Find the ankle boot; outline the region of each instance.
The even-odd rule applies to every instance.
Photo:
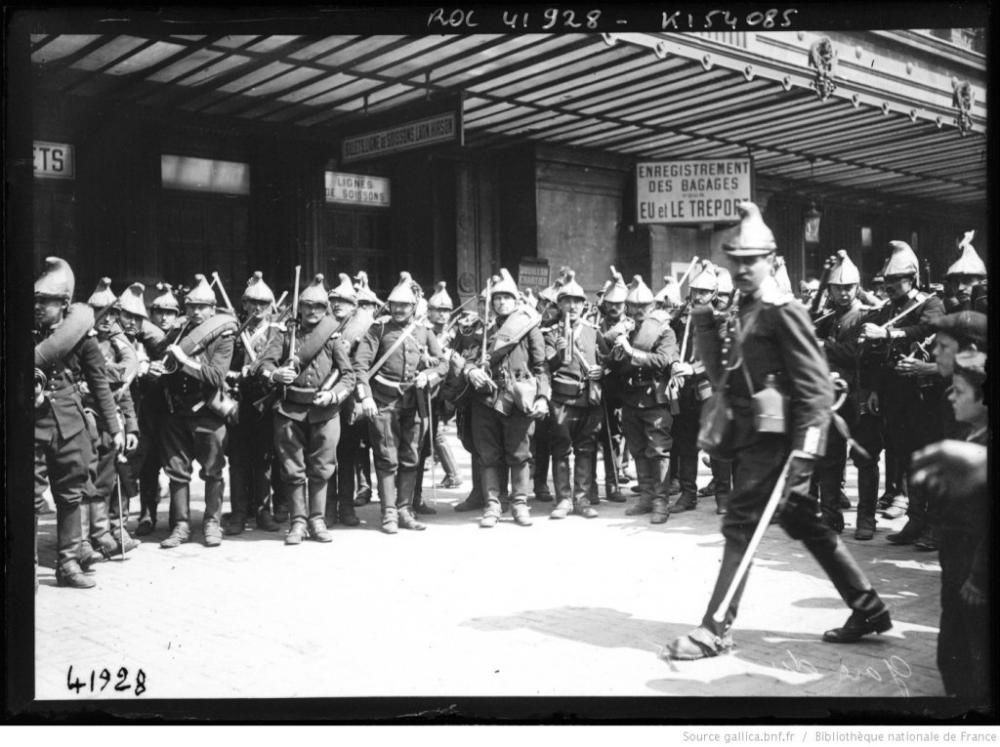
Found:
[[[307,534],[307,529],[306,522],[301,519],[295,519],[291,521],[289,530],[286,534],[284,541],[284,545],[301,545]]]
[[[669,510],[670,513],[681,513],[687,511],[694,510],[697,506],[697,495],[694,493],[683,493]]]
[[[69,561],[57,567],[56,574],[57,585],[61,587],[84,589],[92,588],[96,586],[96,582],[91,578],[87,576],[76,561]]]
[[[221,516],[222,510],[224,486],[222,481],[217,479],[205,479],[205,509],[203,517],[203,524],[204,546],[209,547],[218,547],[222,541]]]
[[[823,641],[835,643],[849,643],[854,642],[866,635],[873,633],[879,634],[892,629],[891,617],[888,610],[874,589],[870,589],[858,594],[851,606],[852,612],[845,624],[841,627],[826,631],[823,636]]]
[[[477,457],[473,456],[471,463],[472,489],[466,499],[454,506],[454,510],[460,512],[474,510],[478,510],[484,507],[485,503],[483,487],[483,480],[482,467]]]
[[[356,514],[353,499],[338,497],[337,504],[337,510],[339,522],[344,526],[349,527],[355,527],[359,525],[360,521]]]
[[[333,538],[326,525],[323,515],[312,515],[308,521],[308,531],[310,538],[317,542],[326,543],[332,542]]]
[[[511,503],[511,508],[513,517],[516,524],[520,526],[531,526],[532,522],[530,517],[530,513],[525,496],[522,494],[513,496]]]
[[[186,542],[190,539],[190,527],[188,523],[184,521],[178,521],[172,529],[170,534],[160,543],[160,547],[164,549],[170,549],[175,548]]]
[[[79,565],[79,560],[82,554],[82,540],[81,507],[79,503],[56,502],[57,561],[56,574],[58,585],[74,588],[91,588],[97,584],[85,576]]]
[[[495,527],[501,514],[501,507],[499,481],[500,483],[499,468],[483,466],[482,471],[483,481],[484,505],[485,509],[479,523],[481,528],[490,528]]]
[[[426,529],[426,525],[417,520],[409,507],[401,507],[398,512],[398,525],[405,529],[418,531],[422,531]]]
[[[626,509],[625,515],[630,516],[636,516],[651,513],[652,509],[652,491],[650,465],[650,460],[643,456],[634,458],[638,485],[639,495],[638,500],[636,504]]]
[[[381,501],[382,523],[381,530],[388,534],[396,534],[398,530],[398,517],[396,483],[396,476],[391,473],[378,473],[377,478],[378,488]]]
[[[665,524],[669,516],[669,500],[666,493],[670,481],[669,476],[669,458],[657,458],[649,460],[652,474],[653,494],[651,508],[651,524]]]

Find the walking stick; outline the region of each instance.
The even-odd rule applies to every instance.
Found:
[[[432,505],[436,508],[436,481],[434,463],[435,458],[434,449],[434,432],[433,399],[430,387],[427,387],[427,402],[429,422],[428,437],[431,480]]]
[[[747,572],[758,547],[767,529],[781,499],[792,462],[795,458],[806,458],[812,461],[813,455],[800,450],[793,450],[789,455],[781,472],[738,567],[725,595],[713,615],[713,619],[718,623],[722,623],[725,619],[726,611],[739,586]]]
[[[620,492],[620,486],[618,477],[619,467],[617,460],[617,456],[615,452],[613,438],[610,426],[610,418],[606,400],[603,407],[604,413],[604,419],[605,427],[608,439],[609,449],[612,465],[613,480],[616,492]]]
[[[126,561],[124,544],[125,530],[125,516],[123,511],[122,496],[120,477],[116,468],[115,473],[114,489],[117,494],[117,498],[119,514],[119,522],[120,526],[119,543],[121,550],[121,560]],[[126,463],[127,459],[124,455],[119,453],[117,459],[117,463]]]

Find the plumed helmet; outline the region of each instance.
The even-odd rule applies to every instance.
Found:
[[[649,287],[645,284],[641,275],[635,275],[628,287],[628,292],[625,300],[627,303],[640,304],[650,304],[654,302],[654,297]]]
[[[359,304],[371,304],[381,306],[382,302],[370,288],[367,273],[364,271],[359,271],[355,277],[355,287],[357,298]]]
[[[692,278],[689,284],[689,290],[706,290],[714,292],[718,290],[718,277],[715,271],[714,265],[708,260],[701,260],[699,264],[701,269],[696,268],[692,274]]]
[[[328,297],[331,301],[335,299],[340,300],[347,301],[355,305],[358,301],[358,295],[348,275],[344,273],[338,273],[339,284],[329,291]]]
[[[180,308],[179,302],[172,292],[172,286],[164,282],[158,282],[156,288],[161,294],[154,298],[150,305],[151,309],[171,310],[179,312]]]
[[[454,307],[453,301],[446,289],[446,281],[439,281],[435,286],[435,292],[429,298],[427,302],[427,308],[443,310],[452,310]]]
[[[506,268],[501,268],[499,272],[499,280],[494,280],[491,292],[493,295],[506,293],[515,297],[519,297],[519,291],[516,283],[510,273]]]
[[[111,289],[111,279],[107,277],[100,277],[94,291],[88,299],[87,303],[97,311],[104,309],[114,304],[117,300],[117,298]]]
[[[145,287],[142,283],[136,282],[128,286],[118,298],[118,303],[121,310],[140,317],[148,319],[148,315],[144,301]]]
[[[741,218],[737,234],[723,245],[724,250],[731,256],[759,256],[768,254],[776,250],[777,246],[772,232],[763,219],[759,208],[755,203],[748,201],[741,201],[737,205]]]
[[[777,289],[782,293],[792,293],[792,288],[790,279],[787,270],[784,258],[779,256],[774,258],[774,264],[773,275]]]
[[[260,271],[255,271],[252,276],[248,279],[246,288],[242,297],[244,300],[248,300],[269,303],[274,303],[275,299],[273,292],[268,285],[264,282]]]
[[[328,302],[328,296],[326,287],[324,281],[324,275],[320,273],[315,275],[311,283],[304,288],[300,293],[299,298],[299,303],[308,303],[326,305]]]
[[[586,300],[586,293],[582,287],[575,280],[575,271],[566,267],[563,276],[563,282],[560,286],[557,293],[557,301],[566,298],[578,298],[582,300]]]
[[[836,252],[834,263],[829,273],[828,280],[828,284],[833,285],[849,285],[860,284],[860,274],[857,267],[850,258],[845,249],[841,249]]]
[[[733,294],[735,290],[731,275],[728,269],[716,265],[715,270],[717,277],[717,294]]]
[[[417,295],[414,291],[412,278],[409,272],[401,272],[398,284],[391,291],[387,299],[389,303],[397,303],[412,304],[416,305],[417,301]]]
[[[987,268],[970,241],[974,238],[974,231],[967,231],[959,245],[961,252],[959,259],[949,267],[946,273],[946,277],[954,275],[969,275],[987,277]]]
[[[913,250],[905,241],[889,241],[892,252],[881,273],[884,277],[906,275],[917,275],[919,271],[919,262]]]
[[[201,274],[195,274],[195,284],[185,296],[185,303],[215,305],[217,301],[214,291],[209,284],[205,275]]]
[[[614,266],[610,266],[611,282],[610,286],[604,295],[602,301],[610,303],[620,303],[625,301],[629,290],[620,271],[617,270]]]
[[[664,276],[664,286],[654,297],[655,302],[661,304],[671,307],[677,307],[681,305],[681,300],[680,285],[674,276]]]
[[[63,259],[50,256],[45,259],[45,266],[41,275],[36,281],[34,287],[34,295],[71,300],[75,289],[75,276],[69,264]]]

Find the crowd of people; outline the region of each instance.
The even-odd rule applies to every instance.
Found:
[[[383,303],[369,287],[366,275],[341,275],[331,289],[319,274],[278,298],[258,271],[249,279],[235,309],[217,273],[177,290],[161,282],[147,307],[147,288],[135,282],[116,295],[105,277],[85,303],[74,303],[75,277],[67,262],[51,256],[35,286],[35,516],[45,511],[47,490],[56,507],[58,586],[91,589],[98,561],[132,550],[162,524],[161,470],[169,483],[167,523],[158,545],[168,551],[194,538],[190,486],[197,461],[205,499],[199,537],[208,548],[249,529],[279,533],[286,545],[332,541],[331,526],[357,527],[356,508],[378,497],[382,533],[426,530],[422,482],[427,464],[441,464],[444,488],[463,486],[443,426],[452,418],[471,463],[471,492],[453,509],[481,512],[479,527],[493,529],[508,510],[517,526],[529,526],[543,503],[550,519],[595,518],[600,504],[598,450],[603,457],[604,501],[630,504],[623,513],[660,524],[711,496],[725,539],[723,561],[702,624],[666,647],[672,659],[698,659],[726,652],[759,526],[771,517],[812,552],[852,612],[844,626],[824,633],[826,642],[849,642],[891,628],[890,612],[842,542],[847,458],[857,467],[856,541],[877,536],[879,515],[908,521],[885,541],[940,555],[943,575],[939,663],[948,693],[962,693],[988,675],[988,501],[985,486],[986,402],[986,268],[966,234],[940,288],[922,287],[919,258],[904,241],[890,241],[891,254],[870,289],[862,288],[859,270],[842,249],[796,298],[772,234],[753,203],[742,203],[739,232],[724,247],[732,271],[697,259],[681,281],[669,276],[656,295],[637,274],[628,284],[615,267],[596,298],[590,298],[568,267],[536,297],[502,268],[477,297],[457,306],[441,281],[428,297],[407,272]],[[711,484],[697,487],[699,457],[711,468]],[[966,482],[984,474],[975,487],[961,490],[954,469]],[[135,497],[140,509],[134,529],[127,528]],[[230,512],[223,515],[227,460]]]

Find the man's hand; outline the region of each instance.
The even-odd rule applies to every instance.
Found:
[[[934,496],[960,496],[986,490],[987,480],[987,447],[968,442],[949,439],[938,442],[918,451],[913,454],[911,464],[910,484],[918,488],[926,490]]]
[[[490,384],[490,378],[482,369],[474,368],[468,372],[467,376],[471,384],[478,390],[489,388]]]
[[[544,398],[537,398],[533,404],[531,416],[535,419],[542,419],[548,416],[549,412],[548,400]]]
[[[567,342],[566,337],[562,335],[558,335],[555,339],[555,349],[560,352],[565,350],[567,346]]]
[[[161,361],[154,361],[149,364],[148,375],[152,378],[156,379],[164,375],[166,372],[164,365]]]
[[[274,370],[271,375],[272,381],[283,385],[287,385],[293,383],[298,375],[294,368],[289,366],[284,366]]]
[[[986,594],[981,590],[968,578],[961,587],[960,592],[961,599],[968,605],[978,607],[986,604]]]
[[[372,397],[367,397],[361,401],[361,411],[364,417],[373,420],[378,414],[378,409],[377,405]]]
[[[671,371],[674,376],[679,377],[687,377],[693,375],[693,368],[690,364],[681,362],[674,363]]]
[[[133,432],[126,433],[124,449],[126,453],[131,453],[135,451],[138,445],[138,434]]]
[[[319,407],[326,407],[334,403],[334,393],[331,391],[318,391],[314,396],[312,404]]]
[[[632,356],[634,349],[628,340],[626,336],[623,335],[617,340],[616,345],[622,352],[626,357]]]
[[[125,447],[125,437],[120,431],[112,435],[112,441],[114,449],[117,453],[121,453]]]
[[[872,391],[867,398],[867,409],[870,414],[878,414],[880,411],[880,405],[879,396],[876,391]]]
[[[889,334],[888,330],[872,323],[865,323],[862,328],[861,332],[861,336],[872,340],[878,340],[887,338]]]
[[[899,360],[895,367],[895,371],[902,376],[908,376],[929,375],[937,372],[937,367],[935,363],[920,361],[908,356]]]
[[[599,365],[593,365],[588,367],[586,374],[588,380],[593,381],[598,381],[602,378],[603,374],[603,367]]]
[[[414,384],[417,389],[422,389],[426,388],[429,384],[429,375],[427,371],[423,371],[418,373],[415,379],[415,384]]]
[[[184,365],[189,360],[189,356],[184,352],[180,345],[176,344],[172,344],[167,349],[166,353],[175,358],[180,365]]]

